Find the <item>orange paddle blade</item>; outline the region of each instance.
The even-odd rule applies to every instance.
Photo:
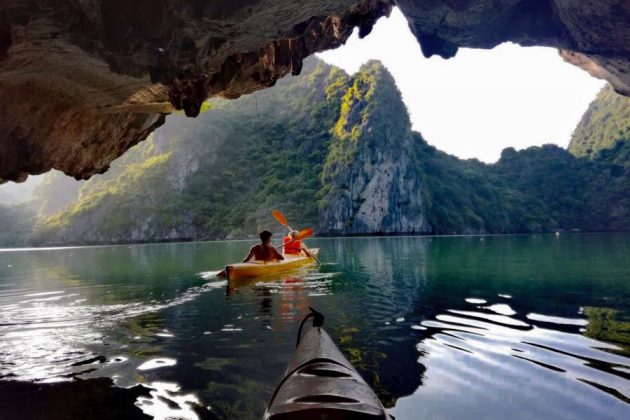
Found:
[[[306,228],[302,230],[294,237],[294,241],[298,240],[302,240],[312,236],[314,232],[315,231],[311,228]]]
[[[278,210],[274,209],[272,212],[273,217],[281,224],[285,226],[288,226],[288,222],[284,215],[280,212]]]

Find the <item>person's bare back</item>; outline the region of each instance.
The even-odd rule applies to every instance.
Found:
[[[261,261],[284,260],[283,255],[278,252],[274,246],[270,244],[271,232],[264,231],[260,233],[261,240],[261,244],[259,244],[252,246],[248,254],[242,262],[248,262],[253,258],[254,260]]]
[[[250,251],[253,255],[255,260],[264,261],[277,260],[281,260],[285,258],[270,244],[259,244],[252,247]]]

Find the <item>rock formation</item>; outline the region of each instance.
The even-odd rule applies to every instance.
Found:
[[[397,0],[396,2],[408,20],[412,31],[420,43],[423,54],[428,57],[435,54],[448,58],[454,56],[459,47],[491,48],[503,42],[510,41],[525,46],[545,46],[558,48],[565,61],[580,67],[596,77],[608,80],[617,92],[630,97],[630,32],[627,25],[630,20],[630,2],[623,0],[465,0],[447,1],[425,0]]]
[[[280,76],[300,73],[303,58],[315,52],[340,46],[357,26],[364,37],[378,18],[388,14],[395,3],[404,13],[426,56],[436,54],[451,58],[459,47],[489,48],[508,40],[524,45],[542,45],[560,48],[563,58],[599,77],[607,78],[618,92],[630,96],[630,3],[625,0],[355,0],[334,0],[289,2],[273,0],[246,0],[241,2],[182,0],[69,0],[62,2],[50,0],[3,0],[0,9],[0,181],[23,181],[30,174],[39,174],[55,168],[82,180],[108,169],[110,162],[164,123],[166,113],[183,109],[188,116],[196,116],[205,98],[217,96],[232,98],[273,85]]]
[[[371,61],[362,67],[359,73],[353,76],[354,80],[351,88],[344,97],[340,118],[333,130],[333,145],[324,165],[323,180],[328,187],[320,217],[321,232],[332,235],[407,233],[427,233],[433,230],[427,222],[422,197],[422,174],[418,165],[413,160],[415,141],[411,133],[408,113],[391,74],[378,61]]]
[[[56,171],[46,174],[33,201],[16,206],[0,206],[0,246],[90,244],[248,238],[263,229],[283,230],[271,216],[272,208],[280,209],[297,229],[309,225],[320,235],[523,233],[563,230],[598,231],[630,230],[630,146],[625,129],[627,106],[607,87],[586,113],[576,132],[587,138],[601,139],[602,149],[581,159],[553,144],[521,150],[505,149],[498,163],[487,165],[475,159],[462,160],[438,150],[413,129],[393,77],[380,62],[370,61],[352,76],[315,58],[305,60],[302,75],[278,81],[277,87],[233,100],[210,100],[210,111],[194,119],[175,114],[149,138],[115,161],[108,172],[79,183]],[[605,123],[590,123],[603,118]]]
[[[593,157],[603,149],[612,149],[618,141],[625,141],[630,143],[630,98],[616,94],[610,85],[606,85],[591,103],[573,133],[568,150],[576,156],[586,156]]]
[[[114,162],[110,170],[83,183],[81,188],[65,198],[65,205],[52,215],[47,211],[66,186],[58,176],[46,175],[33,242],[51,244],[165,241],[246,237],[261,229],[279,227],[275,221],[269,223],[271,208],[280,208],[290,219],[301,225],[316,227],[318,234],[364,234],[429,233],[433,229],[426,220],[423,198],[422,171],[415,158],[420,143],[412,134],[409,116],[392,76],[380,62],[370,62],[352,76],[313,57],[305,61],[302,76],[281,80],[274,89],[236,100],[211,101],[211,111],[191,120],[180,115],[174,116],[148,139]]]
[[[300,72],[303,58],[317,51],[341,45],[357,26],[366,34],[376,19],[391,10],[391,4],[378,0],[346,0],[295,2],[248,1],[236,3],[173,0],[103,1],[10,1],[0,3],[0,180],[22,181],[29,174],[39,174],[54,168],[81,179],[107,170],[111,161],[144,138],[164,122],[164,114],[183,109],[188,116],[197,116],[203,101],[212,96],[233,98],[274,84],[276,80],[290,72],[296,74]]]

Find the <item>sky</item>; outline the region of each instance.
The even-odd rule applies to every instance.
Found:
[[[444,151],[462,158],[475,158],[489,163],[497,160],[505,147],[520,149],[550,143],[567,147],[572,132],[590,103],[605,83],[561,59],[556,49],[539,47],[521,47],[515,44],[505,43],[491,50],[461,49],[454,58],[447,60],[437,57],[427,59],[422,56],[419,45],[409,29],[405,17],[395,8],[390,17],[379,19],[370,35],[361,40],[355,32],[345,45],[337,49],[318,54],[320,58],[352,74],[369,59],[379,59],[392,72],[410,114],[413,129],[420,132],[429,143]]]

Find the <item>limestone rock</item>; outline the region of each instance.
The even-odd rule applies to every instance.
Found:
[[[616,94],[609,84],[602,89],[591,103],[573,132],[568,150],[576,156],[583,156],[594,157],[601,151],[605,149],[612,149],[618,141],[630,141],[630,98]]]
[[[627,25],[630,20],[630,2],[623,0],[472,0],[447,1],[425,0],[397,0],[398,5],[409,22],[410,28],[420,43],[424,55],[429,57],[435,54],[448,58],[455,55],[459,47],[491,48],[503,42],[509,41],[525,46],[546,46],[559,48],[562,56],[566,61],[582,68],[595,77],[607,79],[618,92],[630,97],[630,32]]]
[[[325,197],[321,214],[321,231],[333,235],[405,233],[423,233],[432,232],[423,208],[422,187],[422,177],[419,165],[413,161],[413,139],[408,115],[392,76],[379,62],[368,62],[355,77],[353,86],[344,98],[347,113],[342,112],[339,122],[333,132],[335,138],[325,165],[323,178],[329,189]]]
[[[459,47],[489,48],[506,41],[559,48],[563,57],[598,77],[606,78],[620,94],[630,95],[630,2],[624,0],[304,0],[297,2],[270,0],[245,0],[240,2],[183,0],[3,0],[0,5],[0,181],[24,181],[29,174],[40,174],[55,168],[82,180],[107,170],[111,162],[163,124],[166,114],[183,109],[188,116],[197,116],[204,99],[216,96],[232,98],[271,86],[287,73],[299,74],[304,56],[342,45],[356,26],[361,36],[368,35],[375,20],[388,14],[395,3],[404,13],[426,56],[453,57]]]
[[[164,114],[183,109],[188,116],[198,116],[202,102],[213,96],[233,98],[274,84],[277,79],[289,73],[299,74],[304,56],[341,45],[358,25],[365,34],[378,17],[389,13],[392,4],[379,0],[341,0],[290,2],[258,1],[232,2],[206,2],[175,0],[71,0],[61,3],[50,0],[25,0],[0,2],[0,180],[24,181],[29,174],[41,174],[54,167],[81,180],[106,171],[110,162],[143,139],[164,122]]]

